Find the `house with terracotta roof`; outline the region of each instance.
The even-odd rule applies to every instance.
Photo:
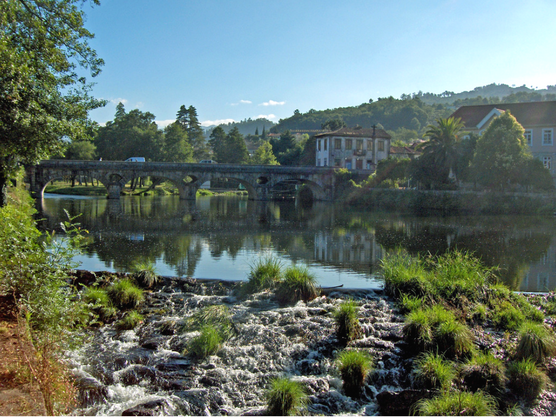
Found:
[[[524,136],[534,157],[540,159],[553,176],[556,176],[556,144],[554,136],[556,132],[556,101],[546,101],[542,102],[516,103],[469,106],[462,106],[453,113],[452,117],[461,118],[465,126],[466,131],[482,134],[494,118],[509,110],[525,130]]]
[[[354,128],[349,128],[345,127],[335,131],[328,131],[315,135],[316,143],[316,166],[331,166],[345,168],[351,170],[374,170],[379,160],[388,158],[390,151],[390,143],[391,137],[385,130],[376,128],[367,129],[358,127]]]

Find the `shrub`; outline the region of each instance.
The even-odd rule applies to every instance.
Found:
[[[503,301],[495,305],[495,309],[493,317],[493,321],[496,327],[505,330],[515,330],[524,322],[525,318],[524,314],[517,308],[513,304],[508,301]]]
[[[552,331],[542,324],[526,321],[521,326],[519,329],[519,336],[516,354],[517,359],[521,359],[530,358],[539,364],[549,357],[554,356],[556,347],[556,340]]]
[[[337,326],[336,333],[339,342],[345,345],[350,341],[356,339],[361,334],[361,327],[357,316],[358,312],[358,305],[354,300],[348,299],[340,304],[333,314]]]
[[[430,416],[434,415],[443,416],[491,416],[497,414],[496,401],[490,396],[479,391],[475,393],[465,392],[456,392],[452,391],[442,393],[438,396],[431,399],[427,399],[419,401],[416,406],[416,411],[421,415]]]
[[[426,310],[420,309],[411,312],[407,315],[403,330],[404,340],[412,347],[420,351],[428,349],[432,345],[433,335],[429,313]]]
[[[301,411],[306,407],[308,400],[307,394],[301,382],[293,381],[285,377],[272,379],[271,387],[266,394],[267,406],[267,411],[269,415],[281,416],[292,415],[301,415]]]
[[[154,264],[150,262],[146,263],[139,263],[133,266],[134,272],[131,277],[136,281],[139,286],[145,288],[150,288],[157,284],[160,280],[160,277],[156,274],[156,270]]]
[[[415,362],[414,376],[419,385],[426,389],[439,389],[446,390],[450,388],[454,379],[455,379],[456,373],[452,362],[446,361],[440,354],[429,352],[421,355]]]
[[[437,347],[447,358],[459,358],[469,356],[471,355],[474,349],[474,336],[468,326],[455,320],[441,322],[434,331],[433,336]]]
[[[136,308],[143,300],[143,291],[137,287],[128,279],[123,279],[116,282],[110,287],[108,289],[108,294],[114,305],[119,308],[124,309]]]
[[[243,285],[243,291],[247,293],[253,293],[268,289],[273,289],[282,277],[282,263],[276,258],[270,256],[263,258],[259,258],[251,267],[247,282]]]
[[[359,398],[366,377],[372,368],[372,360],[368,353],[351,350],[344,350],[337,356],[337,366],[342,378],[344,391],[347,395],[353,398]]]
[[[488,309],[486,308],[488,307],[483,304],[477,304],[474,308],[472,312],[472,320],[476,323],[482,323],[486,322]]]
[[[126,312],[122,319],[116,323],[116,328],[119,330],[132,330],[143,320],[143,316],[134,310],[130,311]]]
[[[294,303],[300,300],[307,301],[315,299],[320,293],[320,289],[317,283],[316,277],[308,271],[307,267],[301,267],[293,266],[286,269],[284,273],[284,277],[279,283],[276,289],[276,297],[281,304]]]
[[[508,386],[514,393],[516,395],[530,402],[534,401],[547,385],[548,377],[542,371],[538,369],[535,363],[532,359],[528,358],[512,363],[508,366]]]
[[[187,351],[191,356],[202,359],[214,354],[221,348],[222,338],[217,329],[214,325],[208,324],[202,327],[200,331],[200,335],[192,339],[188,345]]]
[[[505,375],[505,367],[502,361],[489,352],[485,353],[480,353],[462,365],[460,374],[464,383],[468,389],[474,392],[480,390],[487,392],[492,395],[500,395],[504,390],[507,379]]]

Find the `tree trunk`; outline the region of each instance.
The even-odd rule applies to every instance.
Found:
[[[4,172],[0,170],[0,207],[4,207],[7,203],[7,195],[8,181],[7,177]]]

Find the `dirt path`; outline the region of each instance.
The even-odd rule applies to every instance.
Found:
[[[32,350],[30,346],[20,343],[17,322],[13,307],[6,297],[0,297],[0,416],[7,416],[46,415],[43,398],[37,384],[33,382],[26,366],[21,363],[24,350]]]

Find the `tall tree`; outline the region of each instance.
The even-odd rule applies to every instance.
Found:
[[[428,141],[423,144],[422,148],[424,154],[430,154],[433,156],[432,160],[438,168],[447,168],[448,176],[457,179],[458,144],[460,140],[460,133],[464,126],[460,118],[449,117],[437,119],[436,125],[429,125],[424,135],[428,137]]]
[[[243,164],[247,163],[249,159],[249,154],[243,137],[236,126],[228,134],[225,141],[226,147],[225,153],[226,157],[224,162],[238,164]]]
[[[510,111],[506,111],[501,115],[494,119],[477,142],[474,157],[472,163],[472,168],[478,183],[491,188],[505,189],[506,185],[526,182],[526,179],[522,178],[522,173],[526,171],[528,162],[532,157],[528,146],[523,135],[524,129],[511,114]]]
[[[221,126],[218,126],[212,130],[209,141],[209,144],[213,151],[214,159],[218,162],[225,162],[226,156],[226,134]]]
[[[143,112],[135,108],[127,114],[123,106],[118,106],[115,119],[106,123],[105,127],[100,127],[95,142],[98,155],[104,159],[109,160],[124,160],[133,156],[141,156],[154,161],[164,159],[163,151],[164,139],[163,134],[158,128],[155,122],[155,116],[149,112]]]
[[[255,152],[253,156],[250,161],[250,164],[257,165],[280,165],[273,153],[272,146],[269,142],[264,141]]]
[[[33,163],[63,150],[65,143],[63,138],[75,139],[85,136],[88,111],[103,106],[104,102],[89,96],[91,85],[78,69],[89,70],[92,77],[99,75],[103,62],[87,42],[94,36],[84,26],[84,13],[79,7],[81,0],[12,0],[0,2],[0,191],[0,207],[6,203],[6,186],[8,178],[14,173],[20,162]],[[99,5],[99,0],[91,0],[95,4]]]
[[[162,150],[162,161],[171,162],[181,162],[183,163],[194,162],[192,147],[188,140],[187,132],[182,128],[181,124],[176,121],[165,128],[164,133],[164,146]]]

